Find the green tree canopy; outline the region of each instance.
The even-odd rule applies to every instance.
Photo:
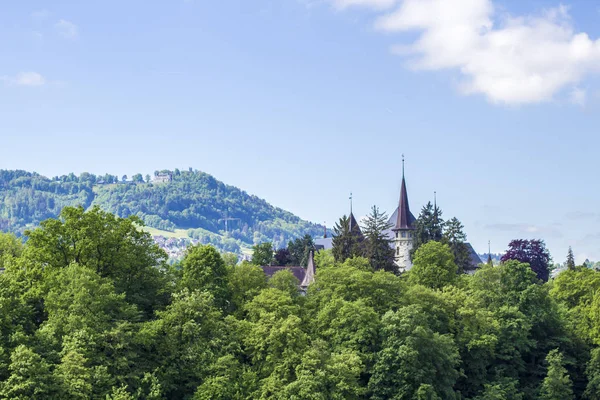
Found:
[[[548,369],[546,377],[542,384],[540,392],[540,400],[569,400],[574,398],[572,387],[572,383],[567,371],[564,367],[563,355],[556,349],[550,352],[547,357]]]
[[[419,248],[414,256],[413,266],[409,273],[409,279],[411,282],[433,288],[441,288],[456,281],[458,269],[454,261],[454,256],[449,246],[435,241],[430,241]]]
[[[255,245],[254,244],[253,248],[252,262],[254,265],[261,266],[268,266],[272,264],[274,257],[273,247],[271,242],[267,242]]]

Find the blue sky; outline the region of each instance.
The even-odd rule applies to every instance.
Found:
[[[355,213],[365,215],[373,203],[391,213],[398,202],[401,175],[401,153],[406,155],[407,184],[413,214],[436,193],[446,217],[456,216],[464,223],[468,237],[479,252],[486,251],[489,238],[494,252],[502,252],[512,238],[543,238],[556,261],[564,261],[568,246],[572,246],[577,259],[600,259],[600,189],[597,182],[598,127],[600,123],[600,12],[594,1],[576,1],[404,0],[168,0],[150,2],[140,0],[91,2],[26,0],[6,3],[0,16],[0,168],[36,171],[49,176],[83,171],[115,174],[152,173],[155,169],[195,167],[312,221],[332,223],[348,210],[348,192],[353,192]]]

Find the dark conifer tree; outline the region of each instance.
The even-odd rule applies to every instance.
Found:
[[[449,245],[454,255],[456,265],[458,266],[459,273],[462,273],[471,267],[470,253],[466,241],[467,237],[463,230],[463,224],[455,217],[444,223],[444,229],[443,242]]]
[[[432,240],[437,241],[441,241],[443,237],[444,220],[442,218],[442,210],[437,206],[435,206],[429,201],[422,209],[415,223],[415,239],[411,253],[414,254],[420,246]]]
[[[363,229],[365,237],[364,245],[365,255],[369,260],[372,268],[375,270],[395,271],[393,242],[385,232],[393,226],[388,221],[388,215],[384,212],[380,212],[378,206],[372,206],[371,213],[366,220]]]
[[[306,267],[308,263],[309,252],[315,250],[314,242],[312,238],[308,233],[302,237],[288,243],[288,250],[290,257],[290,264],[295,265],[300,265]]]
[[[351,219],[345,215],[334,225],[334,236],[332,242],[332,252],[337,263],[338,262],[343,262],[347,259],[357,256],[362,256],[363,254],[361,250],[362,245],[360,229],[357,224],[351,227],[350,224]]]
[[[569,247],[566,264],[568,270],[574,270],[575,268],[575,262],[573,252],[571,247]]]

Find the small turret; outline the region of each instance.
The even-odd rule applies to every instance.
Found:
[[[415,228],[414,224],[416,220],[410,211],[404,171],[404,154],[402,157],[402,181],[401,190],[398,208],[396,214],[396,220],[392,230],[394,232],[395,260],[399,273],[410,269],[412,265],[410,257],[410,252],[412,249],[414,241],[414,232]]]

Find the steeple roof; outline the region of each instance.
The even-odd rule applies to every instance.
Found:
[[[397,215],[395,223],[393,230],[414,229],[414,223],[416,219],[410,211],[406,186],[404,175],[404,171],[403,174],[402,183],[399,204],[397,211]]]
[[[309,259],[304,278],[301,282],[300,286],[304,291],[310,284],[314,283],[315,279],[314,253],[312,250],[311,250],[309,254]]]
[[[358,232],[358,233],[362,234],[362,232],[359,225],[352,212],[350,212],[349,219],[349,229],[351,233],[355,228]]]

